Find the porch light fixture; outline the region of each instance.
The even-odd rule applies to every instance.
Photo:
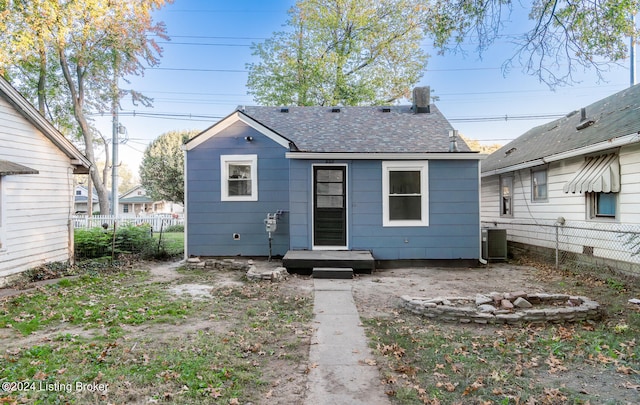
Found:
[[[244,138],[247,142],[251,142],[253,141],[253,137],[251,136],[245,136],[245,138]]]

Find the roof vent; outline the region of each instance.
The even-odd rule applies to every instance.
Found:
[[[383,113],[387,113],[391,112],[391,108],[389,107],[383,107],[382,110]]]
[[[424,87],[418,87],[414,88],[413,93],[413,109],[414,113],[418,114],[425,113],[430,113],[430,89],[429,85]]]
[[[280,112],[283,113],[289,113],[289,108],[284,107],[280,109]]]
[[[581,118],[580,122],[576,127],[577,130],[581,130],[586,128],[594,124],[596,120],[587,119],[587,115],[586,108],[582,108],[581,111]]]
[[[331,111],[333,113],[338,113],[342,110],[340,108],[334,107],[336,108],[332,108]]]

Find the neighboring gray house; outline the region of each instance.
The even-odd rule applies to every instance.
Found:
[[[277,229],[272,235],[273,255],[284,255],[291,250],[367,250],[379,261],[402,260],[442,261],[477,264],[480,254],[479,185],[479,155],[470,151],[462,140],[457,140],[458,151],[452,151],[449,133],[454,129],[435,106],[426,104],[415,106],[371,107],[242,107],[186,143],[186,256],[268,256],[269,246],[264,221],[269,213],[277,217]],[[428,89],[420,98],[429,101]]]
[[[89,161],[59,132],[17,91],[0,76],[0,286],[6,283],[9,278],[25,270],[48,262],[67,261],[73,257],[73,228],[71,217],[74,212],[74,173],[88,173]]]
[[[532,129],[490,155],[482,164],[482,222],[489,228],[506,229],[509,247],[535,251],[554,256],[556,248],[561,258],[570,256],[583,261],[639,271],[640,259],[628,241],[640,228],[640,85],[636,85],[571,113],[564,117]]]

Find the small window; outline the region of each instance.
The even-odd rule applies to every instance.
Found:
[[[383,226],[428,226],[428,212],[427,161],[417,162],[383,162]]]
[[[614,219],[616,218],[617,204],[617,193],[586,193],[589,206],[590,218],[609,218]]]
[[[79,189],[75,191],[75,195],[79,196],[82,195],[82,190],[79,190]]]
[[[124,204],[123,207],[123,213],[129,213],[129,204]]]
[[[257,201],[257,155],[221,155],[221,201]]]
[[[539,169],[532,171],[531,175],[532,181],[531,183],[532,187],[531,193],[532,197],[532,201],[537,202],[541,202],[548,201],[547,176],[547,169],[545,168],[543,169]]]
[[[500,211],[500,215],[509,217],[513,216],[513,177],[510,176],[500,177],[500,190],[501,196]]]

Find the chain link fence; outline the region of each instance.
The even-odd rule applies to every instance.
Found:
[[[589,223],[574,221],[564,221],[508,222],[483,222],[483,227],[505,229],[507,234],[508,247],[510,255],[517,258],[521,254],[531,255],[550,263],[554,263],[556,267],[565,266],[605,266],[613,270],[640,277],[640,225],[598,222]]]

